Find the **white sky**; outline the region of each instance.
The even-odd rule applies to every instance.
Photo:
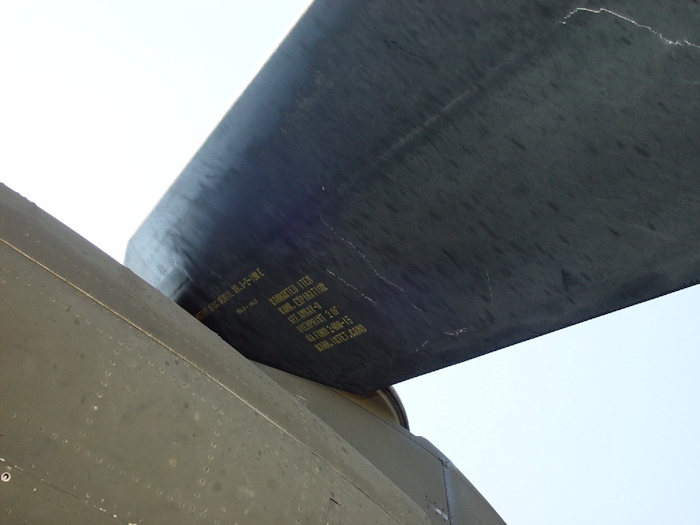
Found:
[[[700,522],[700,414],[700,359],[697,318],[700,311],[700,288],[696,287],[399,385],[414,433],[425,436],[443,450],[486,497],[509,524],[696,524]],[[306,7],[307,1],[289,0],[167,2],[145,1],[1,1],[0,10],[0,181],[28,197],[120,261],[130,236]]]

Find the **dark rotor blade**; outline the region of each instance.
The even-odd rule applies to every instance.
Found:
[[[247,357],[307,378],[357,393],[373,390],[689,286],[700,276],[700,36],[698,6],[689,2],[666,2],[662,11],[653,1],[613,2],[620,11],[579,9],[571,2],[332,1],[316,1],[254,80],[131,240],[125,263],[192,313]]]

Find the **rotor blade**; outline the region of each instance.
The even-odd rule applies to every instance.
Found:
[[[692,3],[668,1],[660,11],[653,2],[618,3],[621,11],[579,8],[570,2],[316,1],[268,62],[131,240],[125,263],[180,304],[247,357],[318,382],[362,394],[695,284],[700,276],[700,112],[698,82],[700,67],[700,16]]]

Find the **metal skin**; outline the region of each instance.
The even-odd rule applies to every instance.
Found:
[[[295,523],[420,524],[503,523],[496,513],[436,449],[390,420],[383,420],[348,396],[319,385],[253,364],[166,297],[73,232],[4,186],[0,188],[0,463],[0,520],[3,524],[104,523],[164,524],[181,523],[234,524]]]
[[[0,190],[0,517],[1,523],[157,523],[502,524],[501,518],[439,451],[401,426],[401,409],[338,392],[329,386],[361,394],[698,283],[700,275],[700,160],[696,70],[700,56],[698,11],[693,2],[608,2],[605,9],[552,0],[497,2],[318,0],[226,116],[131,241],[126,261],[147,283],[5,187]]]

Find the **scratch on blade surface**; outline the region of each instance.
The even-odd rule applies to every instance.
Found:
[[[425,340],[420,347],[417,348],[413,350],[410,354],[411,355],[415,354],[424,349],[429,342],[428,340]]]
[[[465,328],[460,328],[452,332],[445,331],[444,334],[446,335],[455,337],[463,333],[472,331],[475,329],[472,327],[463,327]]]
[[[594,14],[598,14],[605,13],[618,18],[624,21],[646,30],[659,37],[664,42],[670,45],[700,48],[700,46],[685,39],[683,40],[672,40],[666,37],[660,32],[649,26],[638,22],[630,18],[605,8],[592,9],[592,8],[579,7],[575,9],[560,21],[560,23],[565,25],[567,21],[579,12],[586,12]]]
[[[366,262],[377,277],[384,282],[400,291],[406,298],[410,306],[424,314],[423,310],[418,307],[408,299],[408,295],[403,288],[390,281],[380,274],[375,268],[364,253],[353,243],[339,234],[332,226],[321,217],[320,218],[321,222],[337,237],[344,242],[352,247],[362,258]]]
[[[371,302],[371,303],[376,304],[376,301],[367,296],[363,293],[356,287],[352,285],[345,280],[338,276],[333,272],[327,269],[326,268],[326,272],[333,277],[338,280],[342,282],[343,284],[359,293],[363,298]]]
[[[639,230],[646,234],[652,235],[659,236],[669,241],[673,241],[677,240],[674,237],[659,231],[653,230],[648,227],[643,225],[626,222],[621,222],[621,224],[634,229]]]
[[[490,278],[490,275],[487,267],[485,265],[485,268],[489,290],[491,303],[493,304],[494,302],[493,294],[492,289]]]

